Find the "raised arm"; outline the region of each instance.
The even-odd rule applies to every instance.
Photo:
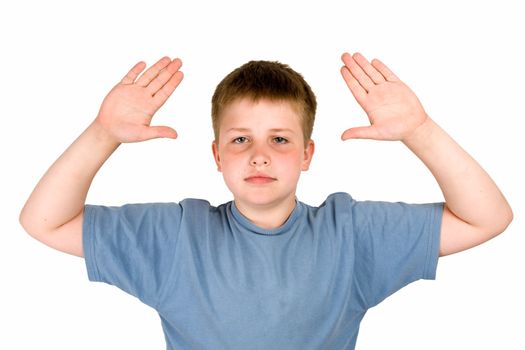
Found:
[[[82,245],[82,231],[83,209],[88,191],[94,177],[103,164],[122,142],[137,142],[160,137],[176,138],[177,134],[174,129],[164,126],[150,126],[153,115],[165,102],[182,80],[183,74],[179,70],[183,63],[178,59],[172,60],[168,57],[164,57],[138,77],[145,68],[145,62],[138,62],[120,82],[111,90],[102,103],[98,116],[61,156],[52,165],[44,175],[31,194],[20,214],[20,223],[31,236],[51,247],[64,252],[78,256],[83,256]]]
[[[369,117],[370,125],[346,130],[341,139],[362,138],[381,140],[400,140],[422,160],[432,173],[441,188],[446,202],[442,222],[440,248],[440,256],[459,252],[480,244],[503,232],[512,220],[513,216],[510,206],[492,179],[470,155],[465,151],[428,116],[417,97],[387,66],[377,59],[368,62],[361,54],[357,53],[352,56],[345,52],[342,57],[344,65],[341,69],[342,76],[357,101]]]

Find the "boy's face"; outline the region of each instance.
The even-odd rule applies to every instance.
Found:
[[[288,101],[276,102],[265,99],[254,102],[246,97],[235,101],[225,108],[220,121],[219,136],[212,146],[215,160],[219,170],[223,173],[225,183],[233,194],[237,206],[256,208],[265,208],[282,204],[288,205],[295,201],[295,193],[301,171],[308,170],[314,151],[313,141],[309,140],[305,145],[300,116]]]

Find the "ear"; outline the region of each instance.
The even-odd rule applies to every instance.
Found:
[[[213,141],[212,144],[212,150],[215,162],[217,166],[217,169],[220,173],[222,170],[221,163],[219,155],[218,145],[216,141]]]
[[[315,148],[314,142],[313,140],[309,140],[306,145],[305,149],[304,150],[304,156],[302,165],[301,170],[306,172],[309,168],[311,161],[312,160]]]

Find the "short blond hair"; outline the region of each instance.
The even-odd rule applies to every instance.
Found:
[[[268,99],[272,101],[287,101],[297,108],[302,120],[302,127],[305,144],[311,138],[317,104],[315,94],[302,76],[287,65],[273,61],[250,61],[231,72],[218,84],[212,98],[212,122],[215,140],[218,141],[220,121],[222,113],[227,106],[236,100],[243,98],[248,98],[255,102],[261,99]]]

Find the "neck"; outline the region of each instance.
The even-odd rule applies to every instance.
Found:
[[[296,206],[295,195],[289,200],[285,201],[277,205],[258,205],[252,206],[246,205],[235,199],[235,204],[240,213],[254,224],[265,229],[274,229],[279,227],[284,224]]]

